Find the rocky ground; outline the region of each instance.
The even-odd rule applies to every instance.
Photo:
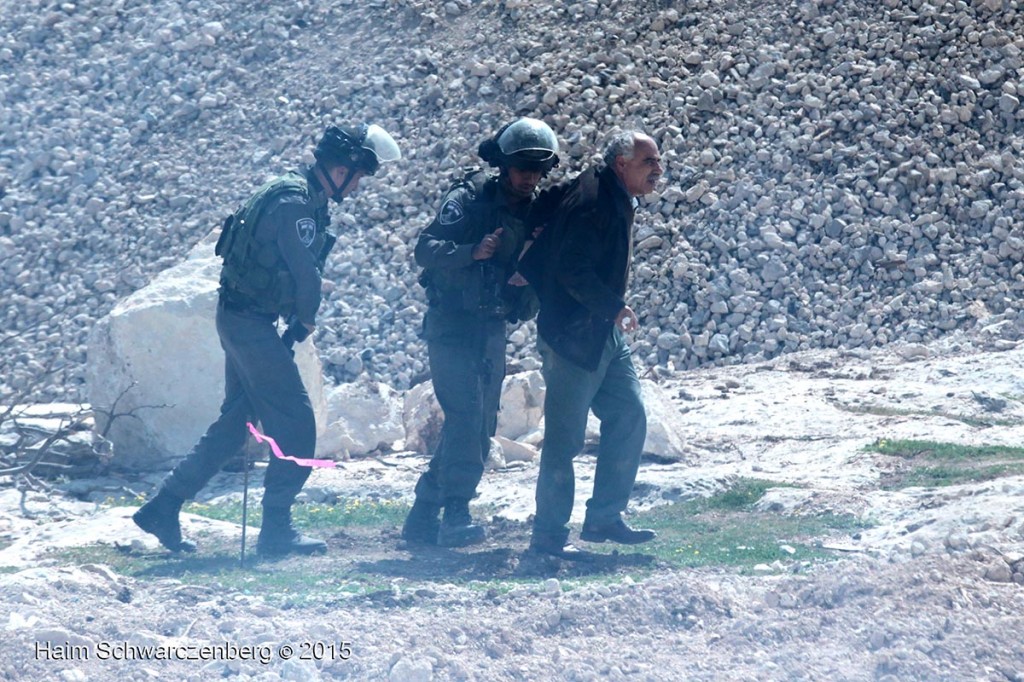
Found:
[[[338,2],[139,3],[132,0],[28,3],[1,0],[0,13],[0,285],[8,302],[1,325],[12,335],[0,360],[0,389],[39,401],[83,400],[88,329],[118,301],[179,260],[265,177],[302,163],[325,123],[356,119],[374,120],[395,134],[406,155],[341,211],[318,339],[329,352],[329,375],[343,381],[360,372],[404,390],[423,373],[424,351],[417,335],[424,304],[410,248],[457,169],[473,162],[479,140],[516,114],[538,115],[554,126],[564,149],[556,180],[581,170],[616,128],[641,126],[660,142],[666,166],[665,181],[639,217],[632,304],[645,324],[635,350],[645,366],[727,364],[813,348],[871,348],[893,340],[924,341],[973,324],[971,305],[1016,320],[1021,283],[1024,120],[1024,19],[1019,0],[890,0],[862,3],[810,0],[729,1],[489,0]],[[531,329],[513,337],[515,355],[532,354]]]
[[[330,537],[328,556],[251,566],[251,581],[280,584],[275,592],[253,595],[244,583],[207,579],[234,566],[238,536],[239,526],[189,514],[184,530],[204,544],[195,557],[167,555],[130,524],[131,507],[96,504],[126,490],[148,493],[158,478],[123,475],[63,482],[47,493],[1,490],[0,619],[7,633],[0,675],[13,680],[285,679],[658,680],[1023,680],[1024,666],[1019,637],[1024,618],[1024,475],[938,488],[884,486],[907,463],[863,449],[877,439],[914,439],[977,445],[1019,445],[1023,439],[1024,349],[997,341],[981,327],[972,335],[958,334],[928,345],[901,344],[870,352],[817,351],[790,355],[763,363],[687,372],[664,379],[679,407],[677,428],[693,448],[686,464],[643,463],[633,511],[720,490],[738,477],[756,477],[799,486],[771,488],[758,506],[772,514],[850,513],[867,522],[862,531],[819,538],[829,556],[819,561],[784,560],[752,571],[717,567],[673,569],[636,547],[582,565],[537,560],[525,553],[535,464],[487,472],[478,504],[492,513],[489,542],[466,550],[413,550],[400,542],[396,528],[348,528]],[[407,452],[346,462],[341,470],[315,472],[305,490],[310,503],[336,497],[407,501],[423,460]],[[67,550],[116,542],[145,568],[130,577]],[[201,499],[211,504],[237,498],[242,474],[221,474]],[[274,581],[298,574],[316,575],[318,600],[303,600],[303,587]],[[579,513],[592,475],[592,457],[579,459]],[[144,646],[198,660],[140,660]],[[376,575],[380,582],[352,591],[354,573]]]
[[[489,544],[466,551],[411,553],[390,529],[335,534],[327,557],[253,566],[252,582],[274,582],[306,565],[329,598],[310,604],[284,586],[267,596],[219,577],[229,561],[209,551],[190,558],[169,557],[131,528],[129,507],[97,504],[125,490],[149,493],[158,479],[129,474],[35,483],[0,475],[0,626],[5,630],[0,676],[13,680],[286,679],[1023,680],[1024,478],[1015,475],[941,488],[895,487],[914,462],[864,451],[879,438],[1014,446],[1022,443],[1022,336],[1024,16],[1019,0],[731,1],[517,0],[141,3],[130,0],[24,3],[0,0],[0,338],[0,402],[83,402],[88,330],[117,302],[184,257],[260,180],[301,163],[325,124],[356,119],[377,121],[398,138],[406,157],[338,213],[340,241],[330,263],[317,341],[335,381],[363,375],[403,390],[422,376],[424,352],[416,333],[424,310],[410,248],[453,173],[470,162],[479,139],[513,116],[531,114],[551,122],[565,148],[555,181],[579,171],[616,128],[642,126],[660,143],[667,168],[665,184],[640,212],[631,304],[642,314],[635,357],[670,387],[691,452],[686,464],[644,463],[635,495],[636,510],[721,490],[741,476],[801,486],[772,488],[759,505],[773,515],[849,512],[867,523],[856,535],[820,538],[830,561],[785,561],[749,573],[721,567],[673,570],[638,548],[584,567],[534,562],[523,554],[536,464],[488,472],[479,503],[494,515]],[[393,453],[314,475],[307,489],[312,502],[349,497],[407,501],[422,459]],[[236,541],[239,526],[190,515],[185,529],[215,546]],[[207,492],[211,503],[237,496],[239,475],[223,474]],[[129,576],[113,567],[113,538],[146,570]],[[513,356],[533,354],[530,325],[512,334]],[[347,577],[354,571],[380,576],[377,587],[351,590]],[[197,660],[156,660],[153,651]],[[580,458],[584,484],[593,461]]]

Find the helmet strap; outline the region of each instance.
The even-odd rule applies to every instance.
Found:
[[[351,167],[345,166],[347,171],[345,179],[340,187],[334,183],[332,176],[328,168],[323,162],[318,160],[316,166],[325,180],[330,191],[329,198],[340,204],[344,197],[343,193],[351,181],[352,173]]]

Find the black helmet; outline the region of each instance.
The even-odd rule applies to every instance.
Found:
[[[375,174],[381,163],[401,158],[400,150],[394,140],[385,130],[374,124],[363,124],[357,127],[349,126],[340,127],[334,126],[327,128],[314,151],[314,156],[319,163],[331,165],[340,165],[362,171],[369,176]]]
[[[559,147],[555,134],[549,126],[540,120],[524,117],[504,126],[493,138],[481,144],[478,151],[479,156],[492,166],[503,167],[511,166],[527,170],[538,170],[546,174],[557,165],[559,160],[557,154]]]

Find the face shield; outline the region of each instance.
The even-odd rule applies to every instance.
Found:
[[[371,175],[375,174],[381,163],[397,160],[401,158],[401,152],[395,140],[382,128],[375,124],[369,124],[359,148],[363,151],[360,167],[366,174]]]

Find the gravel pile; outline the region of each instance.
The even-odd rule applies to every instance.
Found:
[[[756,359],[807,347],[871,347],[897,339],[922,342],[993,315],[1016,323],[1021,318],[1024,188],[1024,9],[1017,0],[836,2],[826,0],[731,2],[452,0],[443,4],[416,0],[312,2],[144,2],[116,0],[39,4],[0,0],[0,280],[4,298],[0,396],[32,388],[31,400],[81,399],[86,332],[115,303],[179,260],[264,178],[302,163],[325,123],[360,119],[378,122],[395,135],[407,156],[341,210],[317,341],[336,380],[361,372],[405,389],[424,372],[425,351],[417,336],[425,302],[410,250],[454,173],[470,163],[480,138],[514,115],[531,114],[551,122],[565,148],[556,180],[580,171],[616,127],[641,126],[660,142],[668,170],[662,193],[649,201],[639,220],[633,299],[643,325],[634,345],[641,362],[682,367]],[[516,356],[533,355],[533,329],[528,325],[513,336]]]

